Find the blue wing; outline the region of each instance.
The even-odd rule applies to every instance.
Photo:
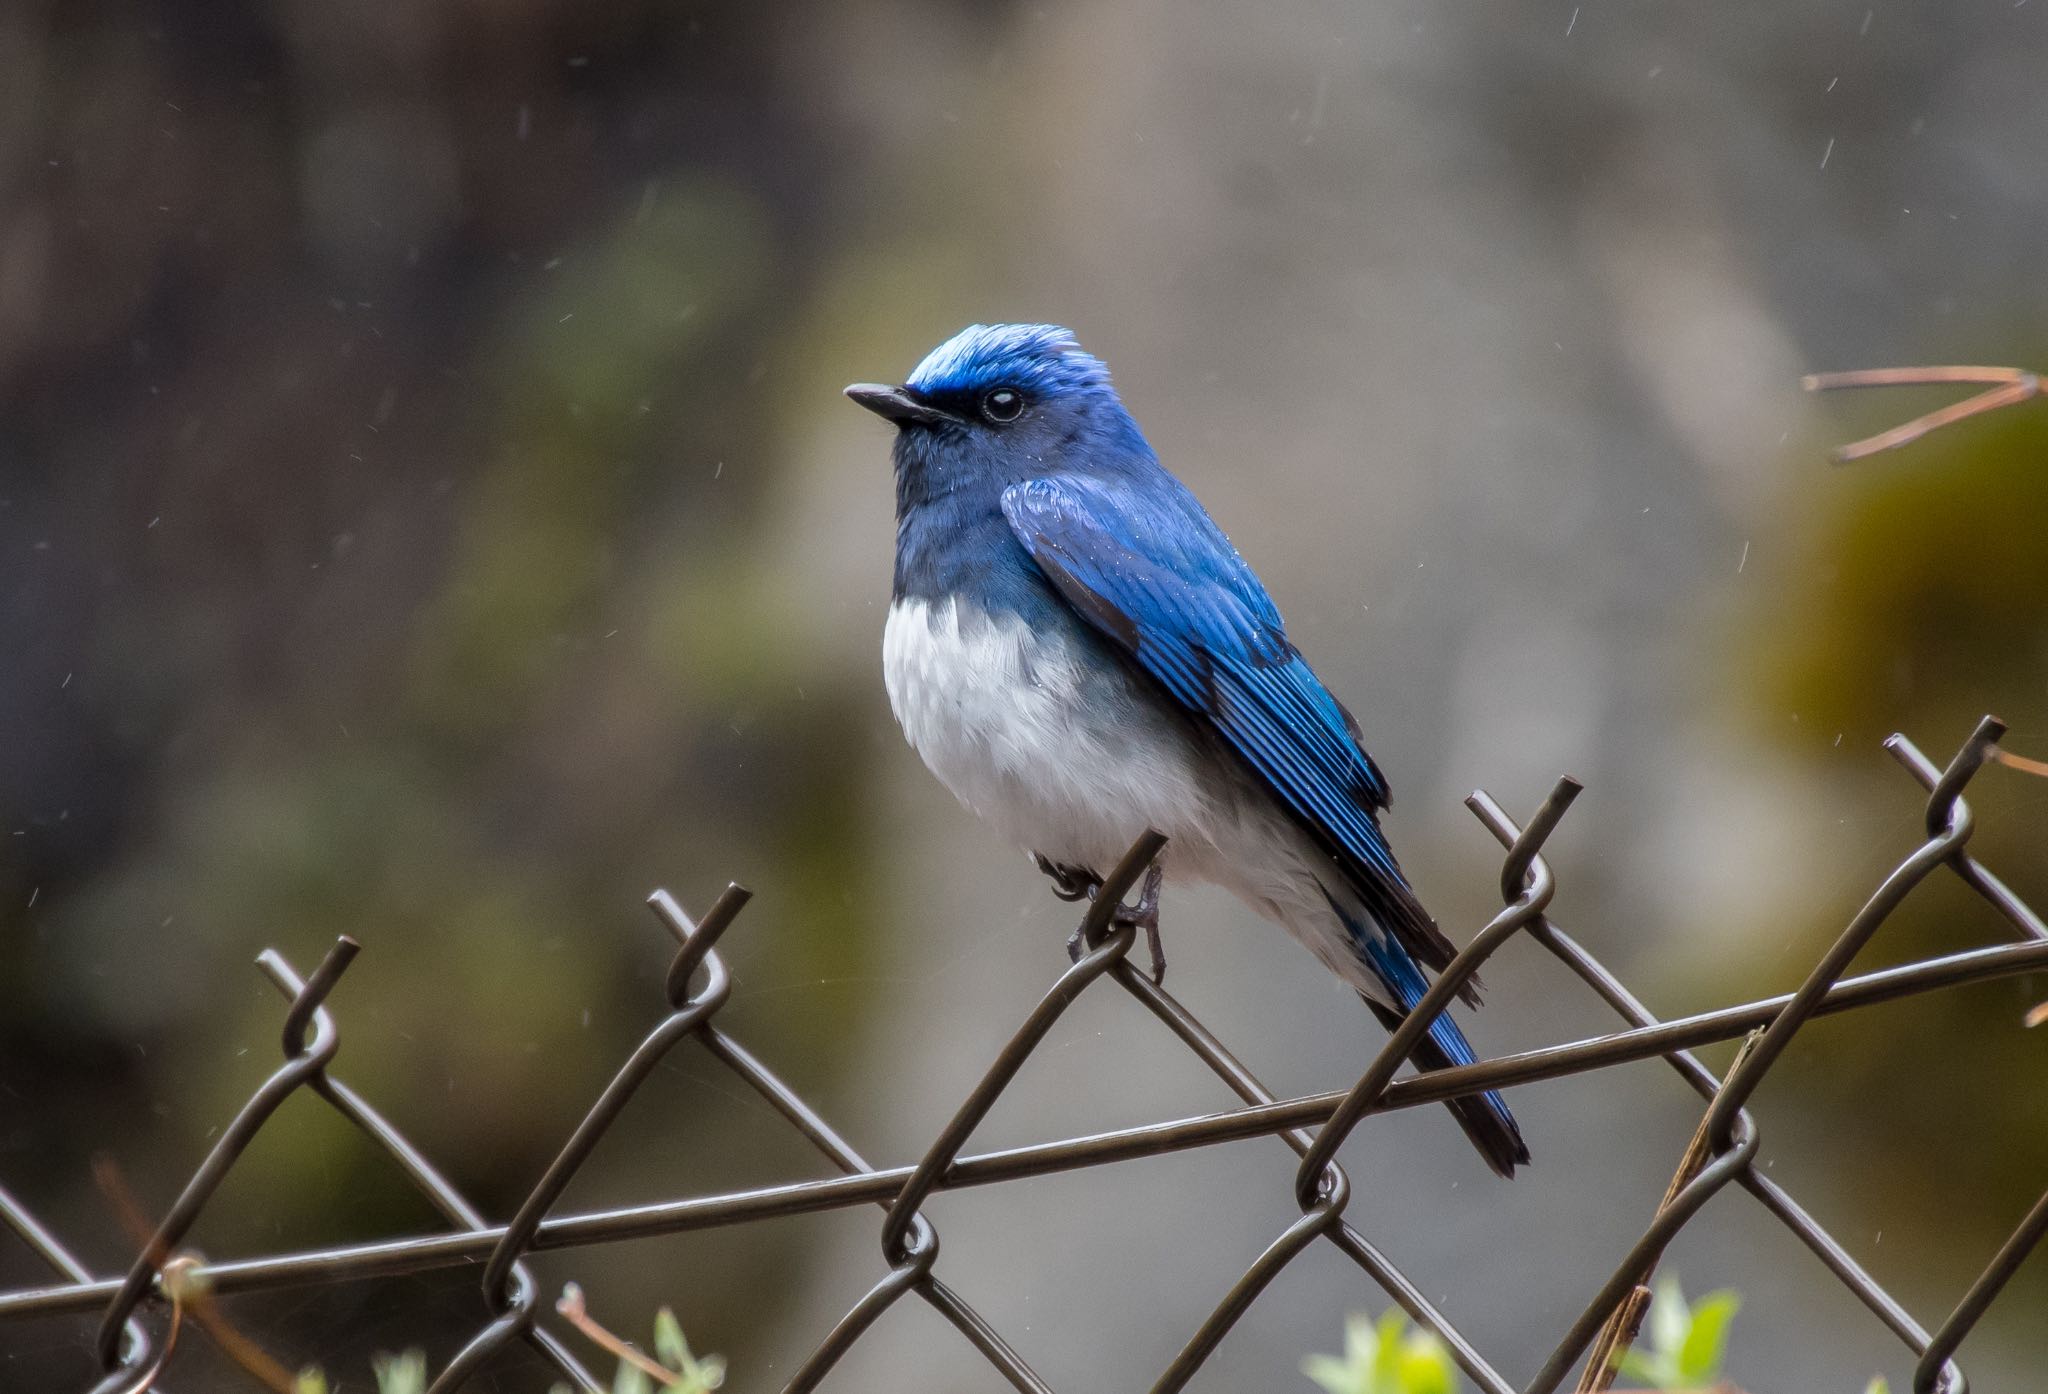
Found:
[[[1435,968],[1448,962],[1453,949],[1410,890],[1377,823],[1376,811],[1390,804],[1387,783],[1361,745],[1354,721],[1287,639],[1277,609],[1259,580],[1188,491],[1163,470],[1142,485],[1061,474],[1012,485],[1002,496],[1002,509],[1011,529],[1061,596],[1188,712],[1223,738],[1330,854],[1378,921],[1408,952]]]

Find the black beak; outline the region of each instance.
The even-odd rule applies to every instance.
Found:
[[[926,424],[955,419],[950,414],[921,401],[902,388],[870,383],[860,383],[846,387],[843,392],[849,399],[880,416],[904,426],[914,423]]]

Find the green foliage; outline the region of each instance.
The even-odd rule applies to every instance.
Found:
[[[379,1394],[424,1394],[428,1384],[427,1362],[424,1353],[416,1348],[395,1355],[381,1353],[373,1357],[372,1363]]]
[[[721,1356],[711,1355],[700,1358],[694,1356],[678,1322],[669,1308],[663,1307],[656,1316],[654,1344],[658,1361],[682,1377],[677,1387],[689,1394],[706,1394],[723,1386],[726,1363]]]
[[[655,1317],[653,1346],[657,1363],[668,1373],[660,1387],[663,1394],[712,1394],[723,1386],[727,1367],[722,1356],[694,1354],[673,1312],[664,1306]],[[372,1361],[378,1394],[423,1394],[428,1386],[428,1368],[424,1353],[414,1348],[399,1354],[377,1354]],[[621,1359],[612,1386],[612,1394],[657,1394],[654,1378],[629,1361]],[[330,1394],[331,1387],[321,1367],[308,1365],[294,1380],[292,1394]],[[1385,1386],[1399,1394],[1451,1394],[1451,1385]],[[556,1383],[549,1394],[572,1394],[568,1385]],[[1363,1386],[1371,1394],[1379,1394],[1378,1386]]]
[[[1623,1374],[1657,1391],[1684,1391],[1708,1388],[1720,1380],[1730,1322],[1741,1304],[1739,1295],[1725,1288],[1689,1304],[1676,1279],[1665,1275],[1656,1281],[1647,1324],[1647,1349],[1642,1344],[1622,1353],[1617,1365]]]
[[[378,1394],[424,1394],[428,1386],[428,1369],[425,1354],[416,1348],[398,1354],[380,1353],[371,1358]],[[293,1380],[292,1394],[330,1394],[331,1387],[323,1370],[317,1366],[307,1366]]]
[[[1874,1376],[1866,1388],[1863,1394],[1889,1394],[1889,1382],[1882,1376]]]
[[[671,1308],[662,1307],[655,1317],[653,1346],[656,1362],[668,1373],[660,1387],[663,1394],[710,1394],[723,1386],[726,1370],[725,1359],[716,1355],[695,1356]],[[631,1361],[622,1358],[612,1383],[612,1394],[657,1394],[655,1379]],[[557,1383],[549,1394],[572,1394],[567,1385]]]
[[[1455,1394],[1458,1384],[1457,1371],[1445,1346],[1433,1333],[1422,1329],[1408,1330],[1408,1318],[1397,1309],[1390,1309],[1375,1322],[1360,1314],[1347,1320],[1344,1356],[1311,1355],[1302,1362],[1303,1374],[1329,1394]]]

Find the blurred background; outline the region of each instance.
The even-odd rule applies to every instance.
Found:
[[[960,815],[899,739],[878,680],[892,541],[886,429],[837,395],[846,381],[902,378],[927,348],[975,319],[1058,320],[1106,359],[1153,441],[1260,569],[1397,788],[1391,836],[1441,922],[1462,942],[1494,908],[1499,849],[1459,804],[1478,785],[1524,815],[1561,772],[1590,786],[1553,842],[1557,917],[1668,1015],[1788,989],[1919,832],[1921,791],[1877,745],[1901,729],[1942,762],[1985,710],[2013,723],[2012,750],[2048,757],[2048,412],[2026,406],[1844,470],[1825,448],[1922,411],[1939,397],[1802,398],[1802,371],[1919,362],[2048,363],[2041,231],[2048,217],[2048,7],[1794,0],[1770,6],[942,1],[15,3],[0,16],[0,1177],[103,1272],[134,1252],[95,1157],[158,1214],[276,1055],[281,1003],[250,963],[269,944],[306,970],[340,932],[365,946],[334,998],[342,1075],[381,1105],[491,1215],[507,1214],[658,1008],[669,943],[639,903],[658,884],[699,910],[732,878],[759,894],[724,946],[738,979],[723,1021],[881,1164],[915,1159],[1053,975],[1072,919],[1026,862]],[[1757,1101],[1768,1164],[1922,1319],[1937,1322],[2048,1176],[2048,1035],[2018,1026],[2048,982],[2017,980],[1815,1024]],[[1354,1216],[1509,1373],[1526,1377],[1648,1217],[1699,1110],[1665,1068],[1653,1064],[1513,1092],[1537,1165],[1498,1184],[1437,1108],[1371,1121],[1348,1146]],[[1293,1211],[1285,1149],[1262,1140],[936,1199],[945,1275],[1061,1389],[1143,1388]],[[778,1385],[882,1269],[870,1210],[546,1256],[543,1284],[579,1279],[601,1318],[635,1334],[664,1302],[746,1391]],[[1169,985],[1281,1092],[1346,1086],[1382,1038],[1353,1000],[1283,936],[1215,893],[1168,890]],[[1731,1373],[1758,1394],[1856,1390],[1903,1353],[1794,1240],[1732,1192],[1672,1252],[1688,1288],[1740,1287]],[[392,1167],[307,1098],[264,1131],[192,1238],[218,1258],[436,1227]],[[567,1197],[581,1208],[819,1175],[802,1143],[688,1046],[646,1088]],[[1225,1091],[1114,993],[1079,1003],[978,1135],[976,1150],[1223,1107]],[[365,1388],[369,1352],[418,1345],[440,1362],[484,1317],[473,1270],[233,1299],[227,1312],[278,1358]],[[1207,1366],[1199,1389],[1307,1389],[1297,1364],[1386,1299],[1337,1253],[1315,1248],[1283,1275]],[[1493,1053],[1606,1030],[1612,1019],[1538,950],[1513,945],[1493,969],[1476,1041]],[[851,1354],[832,1388],[981,1391],[998,1378],[928,1309],[903,1303]],[[2038,905],[2048,902],[2048,783],[1991,769],[1973,791],[1982,857]],[[2048,1266],[2036,1260],[1964,1351],[1977,1390],[2036,1386]],[[92,1373],[89,1319],[0,1326],[0,1386],[74,1389]],[[1991,914],[1942,877],[1869,950],[1869,964],[2001,938]],[[174,1387],[254,1388],[191,1340]],[[22,1246],[0,1239],[0,1287],[46,1280]],[[476,1387],[543,1389],[547,1373],[522,1354]]]

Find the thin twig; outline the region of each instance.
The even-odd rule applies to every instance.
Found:
[[[163,1264],[160,1273],[171,1304],[171,1313],[162,1344],[152,1360],[119,1389],[119,1394],[149,1394],[172,1356],[187,1308],[187,1295],[205,1290],[191,1281],[191,1272],[199,1266],[199,1261],[191,1255],[178,1255]]]
[[[1960,384],[1987,385],[1990,389],[1947,407],[1932,411],[1890,430],[1839,447],[1831,453],[1837,463],[1846,463],[1908,444],[1930,432],[1980,414],[2028,400],[2040,393],[2039,374],[2018,368],[1952,365],[1942,366],[1856,370],[1816,374],[1802,378],[1802,387],[1809,391],[1870,387]]]
[[[194,1250],[186,1249],[167,1257],[155,1255],[162,1289],[173,1303],[173,1332],[181,1315],[188,1315],[229,1359],[276,1394],[292,1394],[297,1384],[293,1373],[237,1327],[219,1309],[203,1276],[204,1259]],[[151,1244],[155,1229],[113,1158],[101,1154],[91,1162],[95,1182],[115,1212],[118,1222],[138,1243]],[[169,1339],[161,1356],[168,1360]]]
[[[666,1368],[611,1332],[588,1313],[583,1292],[578,1283],[565,1284],[562,1296],[556,1305],[557,1312],[590,1341],[657,1380],[663,1387],[675,1387],[681,1383],[681,1375]]]
[[[1638,1283],[1613,1311],[1596,1338],[1575,1394],[1608,1394],[1622,1358],[1635,1341],[1652,1296],[1647,1283],[1655,1267],[1638,1275]],[[1656,1210],[1659,1215],[1669,1207],[1712,1158],[1712,1146],[1707,1124],[1712,1112],[1711,1106],[1691,1138]],[[1732,1076],[1761,1037],[1762,1031],[1752,1031],[1742,1042],[1725,1076]]]
[[[1994,746],[1987,752],[1990,758],[2000,764],[2021,772],[2041,777],[2048,777],[2048,762],[2017,755]]]
[[[1653,1296],[1649,1286],[1638,1283],[1623,1300],[1600,1330],[1574,1394],[1606,1394],[1617,1375],[1620,1357],[1636,1340]]]

